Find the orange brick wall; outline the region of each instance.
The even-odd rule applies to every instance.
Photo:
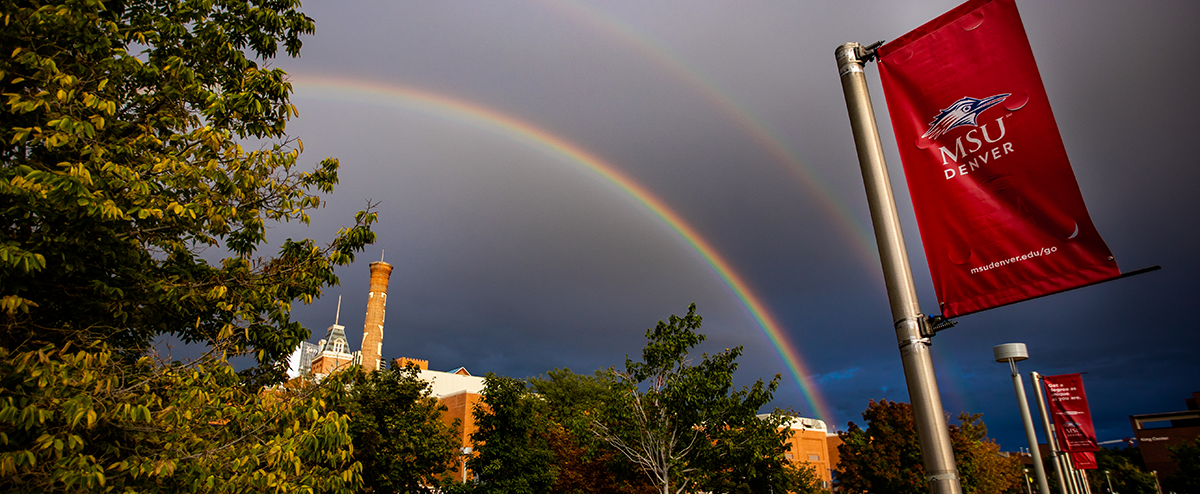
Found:
[[[473,413],[474,407],[480,403],[481,395],[475,393],[464,392],[439,398],[439,403],[448,408],[442,415],[443,422],[451,426],[457,418],[459,422],[457,434],[461,447],[474,447],[469,435],[477,430],[474,420]],[[457,480],[462,480],[461,459],[447,473]],[[468,479],[471,474],[468,470]]]
[[[836,471],[838,467],[840,459],[838,448],[842,443],[841,438],[836,434],[827,435],[827,446],[830,469]]]
[[[822,430],[810,430],[792,429],[792,435],[789,440],[787,454],[790,455],[790,460],[795,463],[805,463],[811,465],[821,480],[825,482],[831,482],[830,466],[831,466],[828,450],[826,432]]]
[[[394,360],[394,366],[402,368],[410,364],[415,365],[420,369],[424,370],[428,370],[428,361],[426,360],[412,358],[406,357],[401,357]]]
[[[311,362],[311,373],[315,375],[327,375],[338,369],[345,368],[351,364],[351,358],[341,358],[324,355],[320,355]]]

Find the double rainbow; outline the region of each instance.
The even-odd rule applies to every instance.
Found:
[[[414,111],[466,124],[515,141],[576,165],[614,185],[633,198],[677,234],[701,256],[736,296],[764,332],[782,359],[815,415],[830,422],[833,418],[813,383],[797,349],[759,298],[725,258],[720,255],[695,229],[651,192],[609,163],[565,139],[524,121],[472,102],[401,85],[338,77],[294,75],[292,81],[296,99],[312,99],[353,103],[377,107],[383,106],[405,111]]]
[[[583,2],[574,0],[541,0],[541,4],[546,8],[573,20],[578,24],[596,29],[601,35],[625,45],[682,84],[722,115],[788,171],[833,221],[833,226],[843,232],[865,266],[880,266],[871,225],[852,214],[852,210],[816,170],[801,159],[778,133],[714,81],[686,62],[685,58],[640,32],[633,26],[619,18]]]

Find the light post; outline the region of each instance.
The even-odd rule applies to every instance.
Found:
[[[1033,494],[1029,477],[1029,471],[1026,467],[1026,469],[1024,469],[1024,479],[1027,486],[1027,490],[1028,494]]]
[[[1106,479],[1108,486],[1108,490],[1110,494],[1118,494],[1113,491],[1113,489],[1111,483],[1111,479],[1109,475],[1110,472],[1107,470],[1104,471],[1106,478]]]
[[[1151,471],[1150,473],[1154,478],[1156,486],[1156,490],[1158,494],[1162,494],[1162,491],[1156,471]]]
[[[1028,359],[1028,352],[1024,343],[1010,343],[995,346],[993,349],[996,362],[1009,362],[1013,384],[1017,398],[1024,427],[1031,451],[1038,448],[1037,438],[1026,397],[1022,379],[1015,362]],[[1039,488],[1039,493],[1049,494],[1050,490],[1040,454],[1031,454],[1036,478]]]
[[[462,447],[460,451],[462,453],[460,454],[462,465],[462,482],[466,484],[467,478],[467,472],[465,464],[466,464],[467,458],[471,455],[473,451],[473,447]]]

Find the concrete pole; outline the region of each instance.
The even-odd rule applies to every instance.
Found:
[[[960,494],[961,487],[929,349],[931,341],[921,333],[926,324],[924,315],[920,313],[915,287],[863,70],[868,51],[856,43],[847,43],[838,47],[835,52],[867,196],[904,371],[930,490],[934,494]]]
[[[1063,467],[1052,425],[1048,414],[1042,387],[1041,375],[1036,372],[1031,372],[1031,378],[1040,415],[1047,438],[1047,443],[1055,460],[1055,467],[1059,486],[1060,494],[1068,494],[1068,485],[1064,477]]]

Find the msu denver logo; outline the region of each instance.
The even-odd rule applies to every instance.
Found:
[[[1012,93],[1004,93],[981,99],[969,97],[962,98],[940,112],[930,124],[929,130],[920,137],[934,140],[943,135],[950,130],[962,126],[977,126],[977,116],[985,110],[1002,102],[1002,101]]]

